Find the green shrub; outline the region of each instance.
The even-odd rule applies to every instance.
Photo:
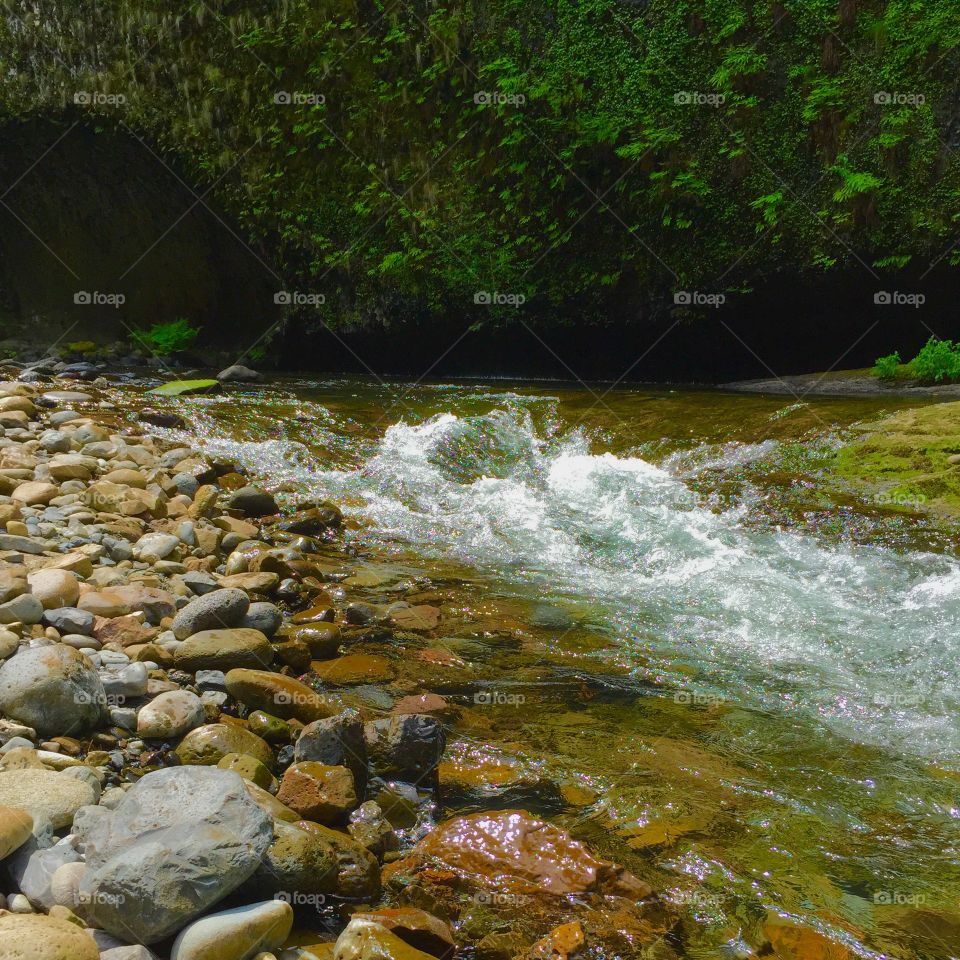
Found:
[[[877,359],[872,372],[878,378],[882,380],[891,380],[896,379],[902,361],[899,352],[895,352]]]
[[[166,356],[178,351],[188,349],[195,341],[200,331],[198,327],[194,327],[187,318],[181,317],[172,321],[155,323],[147,329],[135,331],[131,336],[134,341],[156,355]]]
[[[935,337],[931,337],[909,365],[914,375],[923,382],[939,382],[960,380],[960,345],[948,340],[940,340]]]

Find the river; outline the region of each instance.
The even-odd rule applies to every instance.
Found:
[[[851,424],[897,408],[891,399],[798,399],[677,390],[491,381],[421,384],[292,379],[178,403],[201,445],[288,489],[326,496],[343,506],[370,600],[390,600],[391,583],[415,581],[439,590],[453,625],[423,683],[463,705],[465,720],[451,730],[449,753],[463,769],[496,769],[499,787],[462,797],[464,805],[519,805],[549,816],[653,884],[683,909],[685,950],[693,957],[748,957],[771,917],[791,918],[865,957],[960,957],[960,718],[957,677],[960,642],[960,573],[953,532],[916,514],[860,499],[824,477],[833,446]]]

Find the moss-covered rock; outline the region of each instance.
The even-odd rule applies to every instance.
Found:
[[[960,517],[960,402],[951,402],[909,409],[857,428],[859,435],[839,448],[829,472],[849,483],[861,494],[871,498],[877,505],[902,510],[924,510],[943,515]]]
[[[198,379],[196,380],[187,380],[171,381],[149,391],[150,394],[166,396],[187,396],[217,393],[222,391],[222,384],[216,379]]]

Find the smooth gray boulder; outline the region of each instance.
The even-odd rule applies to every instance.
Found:
[[[96,669],[88,658],[72,647],[64,644],[54,644],[49,646],[28,648],[19,652],[0,666],[0,713],[34,727],[37,732],[56,735],[76,735],[105,723],[108,717],[105,690]]]
[[[81,634],[87,636],[92,634],[95,619],[93,613],[74,607],[62,607],[44,611],[43,616],[44,623],[57,629],[60,634]]]
[[[113,810],[98,806],[96,816],[77,816],[73,826],[84,846],[87,868],[79,889],[90,918],[102,928],[124,939],[150,944],[170,936],[232,892],[255,872],[273,839],[272,818],[256,804],[235,772],[200,766],[184,766],[150,772],[129,789]]]
[[[252,603],[240,624],[241,627],[254,629],[259,631],[268,637],[274,636],[282,624],[283,618],[281,610],[272,602],[259,601]]]
[[[231,628],[239,626],[250,606],[249,598],[244,591],[234,588],[222,588],[193,599],[175,615],[172,625],[172,630],[177,639],[183,640],[198,632],[215,629]]]

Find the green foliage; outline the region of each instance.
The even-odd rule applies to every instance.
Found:
[[[931,336],[915,357],[904,365],[899,352],[895,352],[877,359],[872,371],[875,376],[883,380],[906,379],[914,379],[927,384],[949,382],[960,382],[960,343]]]
[[[199,327],[194,327],[187,318],[181,317],[172,321],[166,322],[159,322],[146,329],[134,331],[131,335],[131,339],[151,353],[162,357],[187,349],[193,345],[200,331]]]
[[[954,382],[960,380],[960,344],[948,340],[931,337],[909,365],[911,370],[918,379],[927,383]]]
[[[882,380],[894,380],[897,376],[902,362],[899,352],[895,352],[877,359],[872,372],[878,378]]]
[[[41,16],[19,0],[1,0],[0,49],[4,65],[0,112],[14,119],[40,115],[133,131],[231,212],[255,251],[265,251],[286,280],[326,296],[343,321],[458,313],[467,321],[516,318],[517,308],[474,305],[476,291],[523,295],[528,310],[604,319],[612,306],[671,301],[674,289],[727,290],[781,269],[830,270],[935,258],[952,243],[960,199],[960,159],[951,144],[960,39],[960,5],[902,0],[848,0],[840,17],[837,0],[412,0],[408,3],[293,0],[271,5],[258,0],[50,0]],[[124,95],[124,104],[74,103],[75,90]]]

